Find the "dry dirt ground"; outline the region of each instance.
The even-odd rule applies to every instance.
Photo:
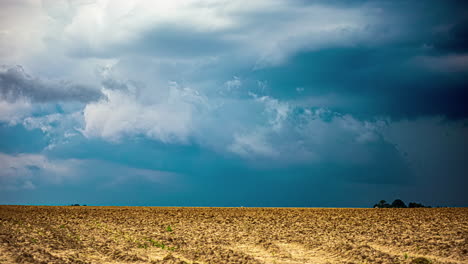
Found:
[[[227,208],[116,207],[57,207],[35,206],[0,206],[0,263],[289,263],[468,263],[468,208],[380,209]]]

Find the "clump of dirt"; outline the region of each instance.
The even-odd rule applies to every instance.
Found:
[[[238,208],[97,207],[0,206],[0,263],[172,263],[176,264],[189,263],[376,263],[468,263],[468,208],[375,209]]]
[[[411,262],[411,264],[429,264],[431,263],[428,259],[421,257],[420,257],[413,259]]]

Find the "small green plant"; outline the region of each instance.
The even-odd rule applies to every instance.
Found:
[[[404,256],[405,261],[407,258],[408,260],[408,256],[409,257],[407,253],[405,253]]]
[[[150,244],[152,246],[171,251],[175,251],[177,248],[176,246],[172,246],[172,247],[166,245],[162,242],[151,239],[153,238],[148,238],[147,240]]]
[[[161,242],[154,240],[151,238],[148,239],[148,240],[151,244],[153,247],[157,247],[163,249],[165,249],[173,251],[175,250],[175,247],[166,247],[163,242]]]
[[[166,229],[166,231],[170,232],[174,231],[173,230],[169,224]]]
[[[176,247],[168,247],[167,249],[170,251],[175,251]]]
[[[32,243],[36,243],[39,241],[37,239],[33,238],[31,240]]]
[[[64,226],[63,224],[58,227],[60,228],[65,228],[65,224]]]
[[[138,246],[138,248],[142,248],[146,249],[148,246],[146,243],[139,243]]]

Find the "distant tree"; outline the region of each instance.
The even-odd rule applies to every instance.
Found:
[[[390,206],[385,200],[381,200],[380,202],[374,205],[374,208],[389,208]]]
[[[422,204],[413,202],[410,202],[408,206],[410,208],[424,208],[427,207]]]
[[[392,208],[407,208],[406,204],[401,200],[400,199],[396,199],[396,201],[395,199],[391,205]]]
[[[382,200],[378,203],[374,205],[374,208],[431,208],[431,206],[426,206],[422,204],[418,203],[412,202],[409,203],[408,206],[401,200],[399,199],[395,199],[392,204],[388,204],[385,200]]]

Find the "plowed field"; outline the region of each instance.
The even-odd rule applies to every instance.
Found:
[[[0,206],[0,263],[430,263],[468,263],[468,208],[374,209],[233,208],[108,207],[56,207],[34,206]]]

